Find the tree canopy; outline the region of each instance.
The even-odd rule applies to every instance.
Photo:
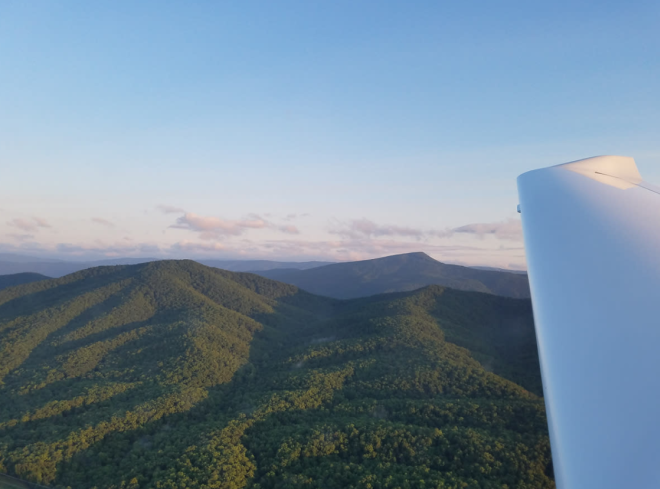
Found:
[[[538,489],[554,487],[530,302],[433,286],[415,291],[342,301],[317,296],[259,276],[212,269],[191,261],[163,261],[130,266],[98,267],[55,279],[0,290],[0,471],[39,484],[65,488],[292,488],[296,487],[361,488],[501,488]]]

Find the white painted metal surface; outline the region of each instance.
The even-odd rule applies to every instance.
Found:
[[[643,181],[632,158],[613,156],[601,156],[526,173],[517,178],[526,251],[556,479],[558,489],[658,489],[660,483],[660,189]]]

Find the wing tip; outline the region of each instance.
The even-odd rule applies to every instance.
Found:
[[[569,162],[524,173],[518,177],[519,183],[522,178],[531,173],[553,169],[562,169],[581,174],[597,181],[622,188],[627,188],[631,185],[637,185],[643,180],[636,165],[634,158],[630,157],[613,155],[602,155]]]

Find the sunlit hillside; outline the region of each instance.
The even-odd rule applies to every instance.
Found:
[[[529,301],[432,286],[415,291],[344,301],[315,296],[291,286],[250,274],[221,271],[190,261],[163,261],[137,265],[94,268],[56,279],[0,290],[0,471],[46,485],[77,488],[203,488],[348,487],[375,488],[411,487],[540,489],[554,487]]]

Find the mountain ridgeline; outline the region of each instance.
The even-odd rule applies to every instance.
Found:
[[[354,298],[390,292],[410,291],[429,285],[439,285],[460,290],[481,292],[516,298],[530,298],[530,293],[528,279],[526,274],[480,269],[442,263],[421,252],[418,252],[362,261],[339,263],[304,270],[278,269],[254,272],[268,278],[291,284],[315,294],[342,299]]]
[[[77,262],[20,255],[9,253],[0,253],[0,277],[4,275],[28,273],[45,275],[49,277],[61,277],[82,270],[102,266],[125,265],[139,264],[159,260],[155,258],[120,258],[81,262]],[[299,269],[305,269],[330,264],[331,262],[312,261],[308,262],[282,262],[266,260],[213,260],[203,259],[197,261],[208,266],[233,271],[264,271],[278,268]]]
[[[243,272],[249,272],[264,271],[276,269],[296,269],[303,270],[331,264],[334,262],[315,261],[301,262],[286,262],[267,260],[223,260],[201,259],[196,261],[208,266],[230,271]]]
[[[92,268],[60,278],[0,290],[0,472],[53,487],[90,488],[406,488],[410,487],[551,489],[554,485],[530,301],[432,286],[413,291],[349,300],[325,298],[253,274],[222,271],[190,261],[161,261],[136,265]]]
[[[12,274],[21,274],[25,273],[38,274],[48,277],[61,277],[85,269],[100,266],[123,265],[131,265],[156,260],[152,258],[123,258],[84,262],[77,262],[20,255],[8,253],[0,253],[0,276]]]
[[[8,287],[12,287],[18,285],[26,284],[38,281],[51,279],[49,277],[36,273],[16,273],[18,274],[0,275],[0,290]]]

